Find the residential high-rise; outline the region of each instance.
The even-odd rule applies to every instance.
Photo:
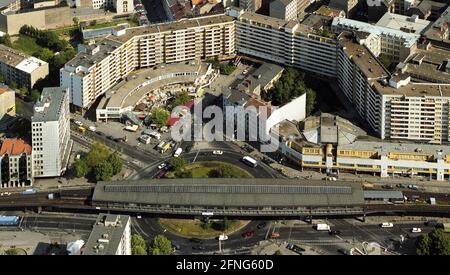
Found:
[[[235,9],[230,9],[228,14],[236,18],[236,51],[240,53],[257,57],[287,66],[290,66],[321,75],[332,77],[336,77],[336,65],[337,43],[335,37],[327,37],[321,34],[321,30],[316,30],[292,20],[288,21]]]
[[[87,109],[100,96],[135,69],[151,67],[163,63],[172,63],[210,58],[217,56],[226,56],[233,55],[235,51],[234,39],[235,35],[233,18],[223,15],[213,15],[167,23],[126,29],[118,31],[108,37],[98,44],[90,45],[83,45],[79,47],[79,54],[62,68],[60,72],[60,86],[69,88],[70,94],[70,101],[75,107]]]
[[[41,97],[34,107],[34,113],[31,119],[32,133],[33,163],[33,171],[34,177],[56,177],[60,176],[65,172],[72,144],[70,137],[70,124],[69,101],[68,92],[66,88],[54,87],[52,88],[44,88]]]
[[[131,221],[130,216],[126,215],[99,214],[95,223],[92,231],[84,247],[82,255],[131,255]]]

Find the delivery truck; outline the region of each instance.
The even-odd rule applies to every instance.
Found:
[[[330,230],[330,226],[328,224],[324,223],[320,223],[316,225],[316,230],[321,231],[328,231]]]

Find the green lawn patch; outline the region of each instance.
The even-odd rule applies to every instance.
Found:
[[[120,24],[127,23],[132,27],[137,26],[135,23],[130,20],[124,19],[125,20],[120,20],[109,22],[97,24],[91,26],[89,25],[84,28],[87,29],[97,29],[109,27],[116,26]]]
[[[33,55],[34,53],[42,51],[43,48],[36,43],[36,39],[27,36],[21,35],[20,35],[18,39],[13,43],[13,47],[16,49],[29,55]]]
[[[205,229],[203,226],[203,221],[196,219],[192,220],[178,219],[158,219],[161,226],[177,235],[190,238],[194,237],[199,238],[214,238],[225,232],[226,236],[242,228],[248,224],[248,221],[236,220],[229,220],[229,225],[228,229],[224,231],[216,230],[216,224],[220,224],[223,220],[210,220],[211,226]]]
[[[192,173],[192,178],[218,178],[222,177],[217,175],[216,171],[221,170],[227,170],[227,174],[232,176],[228,177],[237,178],[254,178],[251,174],[235,165],[230,164],[217,161],[210,161],[206,162],[197,162],[190,164],[186,165],[182,170],[183,173],[189,172]],[[171,178],[175,178],[176,176],[174,172],[169,172],[166,177]]]

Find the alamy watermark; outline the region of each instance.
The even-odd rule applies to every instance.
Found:
[[[261,106],[257,108],[253,106],[244,107],[240,106],[225,106],[224,109],[215,105],[211,105],[203,109],[201,102],[194,104],[194,112],[185,112],[186,107],[182,106],[178,106],[173,109],[171,115],[177,117],[179,114],[184,113],[182,117],[171,129],[171,136],[174,141],[205,141],[209,142],[214,141],[256,141],[260,142],[260,152],[273,152],[277,151],[279,147],[278,124],[270,125],[268,109],[272,112],[278,108],[274,106],[269,107],[265,106]],[[204,123],[205,119],[209,120]]]

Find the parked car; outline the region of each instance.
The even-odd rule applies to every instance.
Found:
[[[387,185],[383,185],[382,188],[385,189],[393,189],[395,188],[391,185],[385,184]]]
[[[253,231],[246,231],[248,232],[244,232],[242,235],[242,237],[246,238],[250,238],[254,236],[255,234],[255,232]]]
[[[388,222],[384,222],[379,225],[383,228],[392,228],[393,227],[393,223]]]
[[[275,232],[271,233],[270,237],[271,239],[275,239],[280,237],[280,234],[278,232]]]
[[[174,241],[171,241],[172,246],[174,250],[180,250],[181,248],[179,244]]]
[[[166,163],[161,163],[158,167],[158,169],[164,169],[162,168],[166,167]]]
[[[205,250],[205,247],[201,245],[196,245],[191,248],[194,250]]]
[[[422,232],[421,228],[412,228],[411,231],[413,233],[421,233]]]
[[[266,222],[262,222],[258,224],[257,227],[259,229],[261,229],[265,227],[267,223]]]
[[[166,171],[170,171],[173,167],[173,165],[169,164],[165,166],[164,169]]]
[[[196,238],[193,238],[189,239],[189,241],[195,243],[201,244],[204,242],[200,239]]]
[[[428,220],[430,221],[426,221],[425,224],[427,226],[434,227],[438,225],[439,224],[437,220]]]
[[[223,153],[223,151],[219,150],[214,150],[213,153],[213,155],[222,155]]]
[[[162,170],[153,178],[158,179],[160,179],[162,177],[166,174],[166,171]]]
[[[285,247],[295,252],[300,254],[306,250],[301,247],[297,245],[293,244],[290,244],[290,243]]]
[[[329,233],[331,235],[339,235],[342,233],[338,230],[330,230]]]

